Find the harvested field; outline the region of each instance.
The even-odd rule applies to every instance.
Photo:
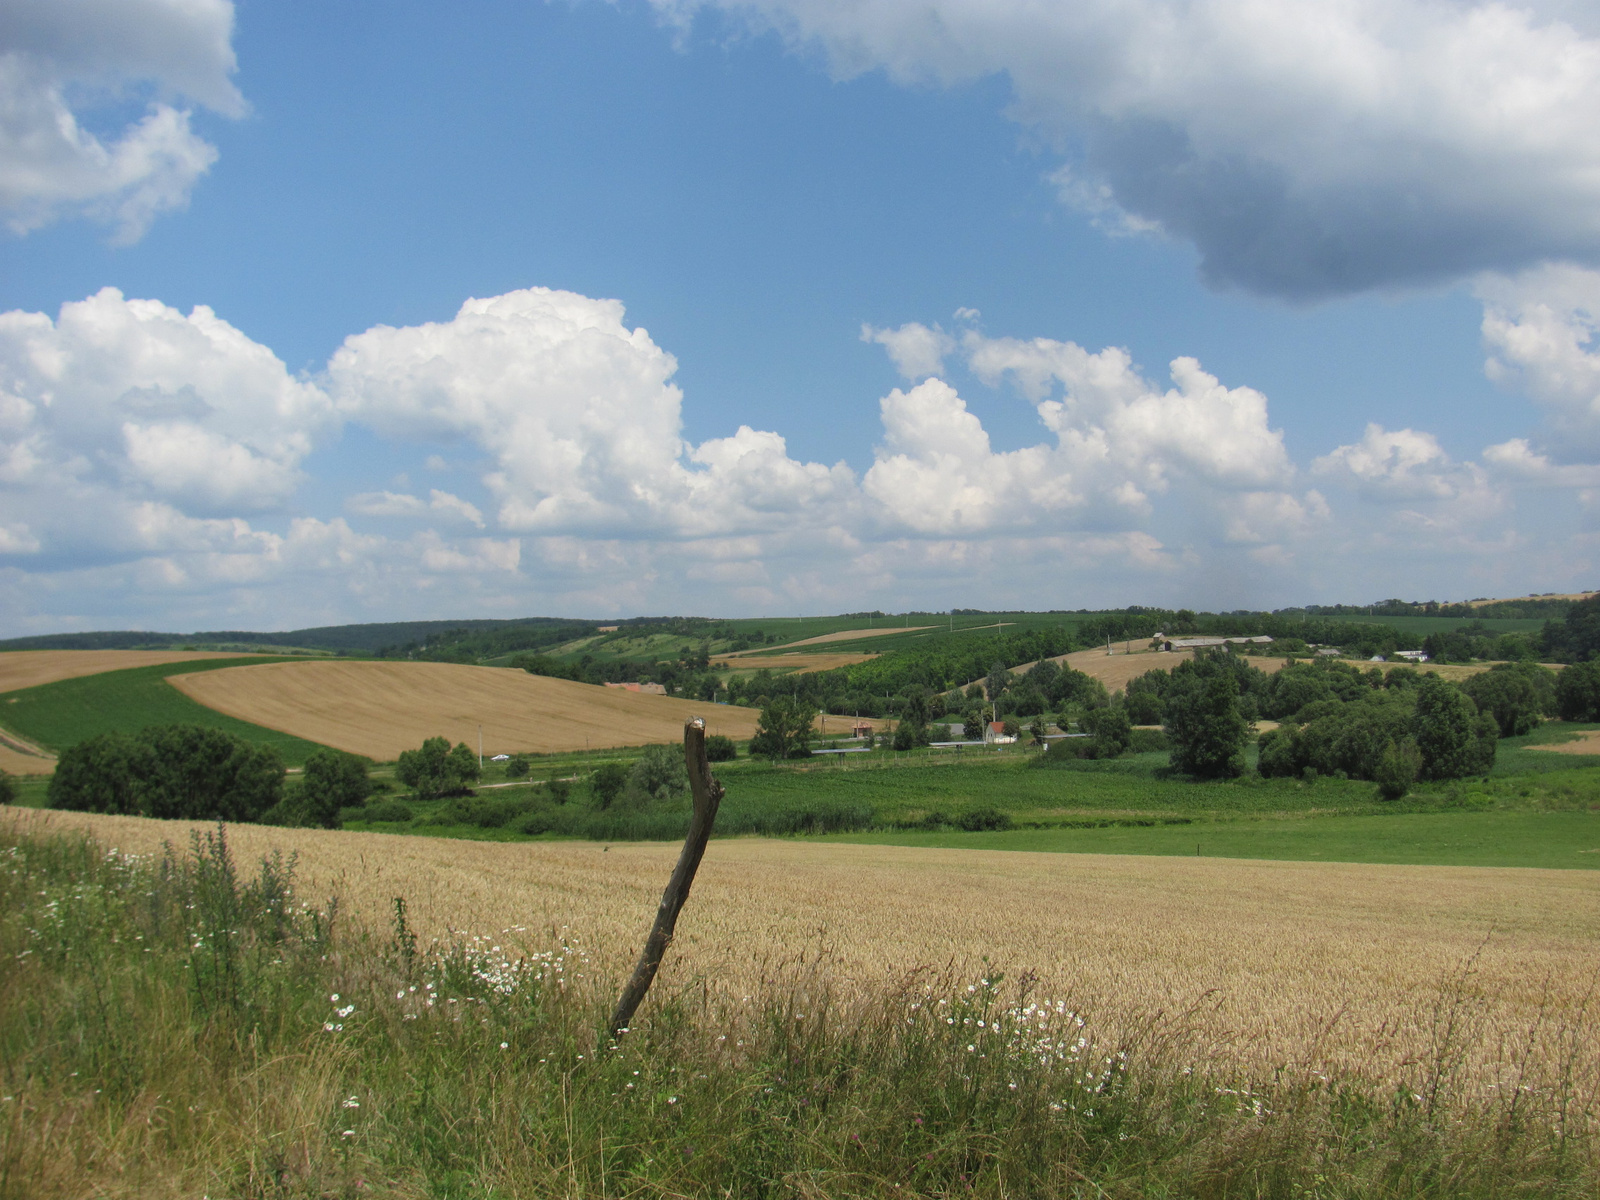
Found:
[[[209,659],[246,657],[238,652],[108,650],[40,650],[36,651],[13,651],[0,653],[0,693],[12,691],[62,680],[129,668]]]
[[[1488,605],[1502,603],[1513,603],[1530,600],[1552,600],[1583,601],[1600,593],[1592,592],[1581,592],[1577,593],[1533,595],[1509,598],[1486,599],[1474,600],[1466,602],[1472,607],[1482,607]]]
[[[34,743],[9,732],[0,731],[0,770],[9,775],[49,775],[54,773],[57,761],[54,755]]]
[[[851,666],[871,660],[876,654],[838,652],[834,653],[801,653],[767,654],[757,657],[742,657],[731,655],[713,656],[710,661],[712,666],[744,673],[765,668],[784,673],[803,673],[830,670],[845,666]]]
[[[1576,755],[1600,755],[1600,730],[1591,730],[1579,733],[1571,740],[1553,744],[1530,744],[1529,749]]]
[[[0,742],[0,770],[9,775],[46,775],[53,774],[56,766],[56,758],[50,755],[34,755],[21,752]]]
[[[1109,657],[1103,649],[1091,649],[1056,657],[1051,660],[1074,668],[1100,680],[1110,692],[1122,689],[1132,679],[1152,669],[1170,670],[1180,662],[1193,657],[1195,651],[1136,651],[1124,654],[1121,650]],[[1490,669],[1493,663],[1458,665],[1428,663],[1416,668],[1424,672],[1437,672],[1442,678],[1457,682]],[[1269,674],[1280,670],[1288,660],[1283,657],[1248,656],[1248,663]],[[1363,670],[1375,666],[1387,671],[1407,664],[1398,662],[1378,664],[1352,661],[1353,665]],[[1035,664],[1029,663],[1012,669],[1013,673],[1022,673]],[[1302,654],[1298,661],[1307,661]]]
[[[705,716],[709,731],[740,739],[752,736],[758,714],[752,709],[636,693],[532,675],[519,670],[438,663],[318,661],[225,668],[173,677],[168,682],[196,702],[241,720],[386,762],[437,734],[476,748],[481,724],[484,753],[560,752],[679,741],[688,716]]]
[[[730,658],[771,653],[774,648],[780,650],[819,644],[885,636],[934,628],[933,626],[919,626],[911,627],[885,627],[845,630],[816,636],[785,644],[781,647],[729,652],[719,657]]]
[[[911,969],[953,967],[957,975],[1038,972],[1037,996],[1069,1000],[1102,1033],[1115,1033],[1155,1014],[1216,1064],[1230,1060],[1262,1072],[1284,1063],[1405,1077],[1409,1064],[1441,1053],[1444,1022],[1455,1022],[1456,1047],[1470,1058],[1504,1061],[1539,1021],[1571,1038],[1592,1036],[1595,941],[1600,937],[1600,875],[1582,871],[1387,866],[938,850],[748,839],[712,841],[657,987],[660,995],[705,981],[736,996],[787,972],[853,995],[896,981]],[[521,924],[546,944],[562,928],[590,951],[599,970],[620,981],[631,964],[678,850],[673,845],[495,844],[381,835],[236,826],[229,833],[242,867],[273,848],[298,852],[303,895],[320,900],[335,892],[346,909],[383,930],[394,895],[403,894],[423,936],[494,934]],[[185,823],[23,810],[13,818],[32,825],[85,829],[124,851],[156,851],[163,840],[187,844]]]

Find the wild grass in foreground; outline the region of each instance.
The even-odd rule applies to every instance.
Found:
[[[1546,1013],[1505,1051],[1492,1079],[1466,1069],[1472,974],[1466,969],[1433,1002],[1433,1043],[1402,1078],[1331,1077],[1307,1061],[1252,1079],[1231,1066],[1227,1048],[1202,1044],[1183,1012],[1151,1017],[1111,1043],[1067,999],[1036,994],[1031,980],[915,973],[873,996],[832,991],[823,962],[773,968],[750,996],[725,996],[708,980],[656,997],[620,1042],[603,1033],[614,981],[592,976],[585,951],[551,931],[506,930],[495,938],[419,946],[398,903],[392,932],[378,935],[339,921],[336,904],[309,905],[293,893],[294,861],[274,857],[241,874],[220,831],[156,858],[126,857],[84,838],[26,836],[10,825],[0,840],[0,1196],[685,1196],[1590,1196],[1597,1182],[1593,1022],[1584,1010]]]

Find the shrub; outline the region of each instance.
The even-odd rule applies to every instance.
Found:
[[[1163,730],[1132,728],[1130,732],[1129,749],[1135,753],[1142,753],[1168,751],[1171,743]]]
[[[370,804],[361,810],[360,819],[371,822],[394,823],[402,823],[410,821],[413,816],[412,810],[402,802],[395,800],[390,800],[375,804]]]
[[[732,761],[736,758],[737,750],[736,745],[732,739],[723,735],[709,735],[706,739],[706,753],[708,762],[719,762]]]
[[[510,757],[505,764],[504,771],[507,779],[523,779],[529,774],[530,766],[528,758],[524,755],[518,754]]]
[[[982,807],[963,811],[956,816],[955,821],[962,830],[971,832],[1005,830],[1013,827],[1012,819],[1004,812],[991,807]]]
[[[670,800],[686,793],[689,785],[687,770],[682,748],[674,745],[652,745],[647,748],[629,771],[629,790],[643,800]]]
[[[15,780],[10,774],[0,771],[0,805],[8,805],[16,802],[17,790]]]
[[[503,799],[468,795],[454,799],[427,819],[429,824],[450,825],[470,825],[482,828],[504,828],[527,812],[539,802],[528,796]]]

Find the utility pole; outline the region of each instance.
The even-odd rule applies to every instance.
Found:
[[[482,728],[481,723],[477,726],[478,732],[478,740],[479,744],[478,751],[478,763],[480,775],[483,769],[483,743]]]

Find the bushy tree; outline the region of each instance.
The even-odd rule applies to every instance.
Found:
[[[622,794],[626,788],[629,780],[629,768],[621,763],[609,762],[601,765],[590,776],[590,787],[595,807],[601,809],[609,808]]]
[[[15,802],[17,795],[17,789],[15,779],[8,773],[0,770],[0,805],[9,805]]]
[[[709,735],[706,739],[706,753],[708,762],[719,762],[732,761],[736,758],[737,750],[736,745],[733,740],[723,735]]]
[[[452,749],[446,737],[435,737],[425,740],[420,748],[402,752],[397,763],[396,776],[420,798],[428,799],[462,792],[479,779],[479,768],[476,754],[464,743],[459,743]]]
[[[1556,685],[1556,703],[1558,714],[1562,720],[1588,722],[1600,721],[1600,658],[1566,667],[1559,673]]]
[[[1416,690],[1417,700],[1413,728],[1413,737],[1421,756],[1421,778],[1431,780],[1452,779],[1486,772],[1493,766],[1498,728],[1492,717],[1477,712],[1475,704],[1465,692],[1430,673],[1422,678]]]
[[[755,735],[750,742],[750,751],[753,756],[761,756],[776,761],[809,756],[813,722],[817,714],[817,708],[802,701],[780,697],[770,701],[762,708]]]
[[[517,779],[526,778],[530,772],[530,761],[525,755],[517,754],[511,756],[506,762],[504,768],[506,779]]]
[[[1130,748],[1132,737],[1131,725],[1126,709],[1116,704],[1090,710],[1078,722],[1081,729],[1091,735],[1083,757],[1106,759],[1118,757]]]
[[[983,738],[985,723],[985,715],[982,709],[976,705],[966,709],[963,718],[963,737],[968,740],[979,740]]]
[[[1405,796],[1420,774],[1422,762],[1420,752],[1414,741],[1408,738],[1396,742],[1390,742],[1385,748],[1374,776],[1381,796],[1387,800],[1396,800]]]
[[[1556,710],[1556,680],[1553,672],[1533,662],[1501,663],[1488,671],[1472,677],[1461,684],[1462,690],[1473,699],[1479,710],[1493,716],[1501,737],[1518,736],[1529,732],[1539,724],[1543,716],[1553,715]]]
[[[992,702],[997,701],[1011,683],[1013,678],[1004,663],[998,661],[991,664],[989,671],[985,680],[985,690],[988,699]]]
[[[1291,663],[1269,678],[1263,710],[1269,718],[1280,719],[1297,713],[1308,704],[1333,697],[1334,693],[1327,672],[1310,663]]]
[[[1244,749],[1250,727],[1240,711],[1237,685],[1231,675],[1219,672],[1207,674],[1192,673],[1180,680],[1175,678],[1164,702],[1163,725],[1171,744],[1171,764],[1175,769],[1200,778],[1232,778],[1242,774],[1244,767]]]
[[[689,781],[682,748],[672,745],[652,745],[647,748],[630,769],[628,791],[644,800],[669,800],[682,795],[688,790]]]
[[[148,761],[150,753],[148,745],[126,734],[113,732],[94,736],[78,743],[61,754],[47,791],[47,803],[50,808],[128,815],[148,815],[145,793],[153,771]]]
[[[341,809],[364,805],[371,791],[366,759],[330,749],[317,751],[308,757],[302,773],[301,790],[309,823],[325,828],[339,828]]]

